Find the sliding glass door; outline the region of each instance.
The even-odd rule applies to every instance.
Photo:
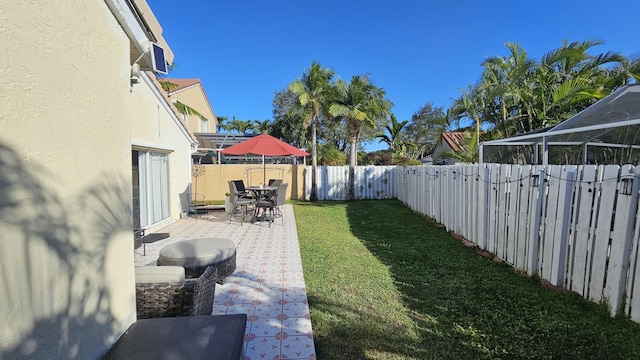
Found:
[[[138,156],[138,180],[140,211],[140,227],[145,228],[166,219],[170,217],[169,190],[169,157],[167,153],[149,151],[137,150]]]

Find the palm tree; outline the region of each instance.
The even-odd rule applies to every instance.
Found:
[[[485,94],[483,89],[477,86],[475,87],[468,86],[465,90],[461,90],[461,97],[454,101],[452,111],[459,117],[465,116],[475,121],[475,136],[476,146],[479,146],[480,140],[480,133],[481,123],[483,122],[482,115],[486,107]]]
[[[230,129],[229,130],[229,126],[226,122],[228,121],[228,117],[226,116],[217,116],[218,122],[217,128],[217,132],[221,132],[221,130],[227,131],[227,133]]]
[[[460,142],[460,151],[454,151],[452,150],[443,152],[441,155],[442,158],[452,158],[458,160],[463,163],[477,163],[479,158],[478,143],[469,132],[466,132]]]
[[[640,83],[640,53],[636,54],[624,59],[619,65],[610,70],[610,76],[607,80],[607,87],[613,89],[619,86],[631,84],[636,84]]]
[[[269,120],[265,120],[261,121],[257,120],[253,120],[253,127],[254,131],[261,134],[264,133],[269,133],[271,128],[271,121]]]
[[[249,120],[242,120],[236,119],[234,115],[232,121],[228,123],[229,130],[233,131],[234,130],[243,134],[254,130],[254,125],[253,121]]]
[[[329,111],[331,115],[344,119],[350,144],[349,149],[349,163],[348,182],[346,199],[351,200],[355,198],[355,168],[357,164],[357,151],[363,126],[375,127],[377,119],[385,118],[389,112],[391,107],[391,103],[385,99],[385,91],[375,86],[366,75],[358,75],[353,76],[349,84],[341,80],[336,81],[335,86],[337,94],[337,100],[330,105]]]
[[[303,125],[306,129],[311,124],[312,132],[311,150],[312,160],[312,175],[310,201],[317,201],[317,182],[316,178],[317,168],[317,130],[320,114],[325,110],[328,101],[331,97],[332,87],[330,82],[335,73],[332,69],[321,66],[318,62],[313,61],[309,69],[303,71],[302,78],[296,80],[289,85],[290,91],[297,95],[299,103],[305,108]]]
[[[488,122],[501,129],[504,134],[513,134],[513,132],[525,132],[555,124],[578,112],[609,93],[616,87],[625,83],[631,74],[624,70],[629,60],[616,53],[609,52],[592,56],[586,52],[603,41],[590,39],[582,42],[574,42],[569,44],[565,41],[562,46],[546,53],[538,63],[531,59],[518,43],[505,43],[511,54],[505,57],[490,57],[483,63],[484,71],[481,80],[472,89],[477,93],[485,93],[485,102],[481,117],[483,122]]]
[[[273,122],[271,123],[270,132],[271,135],[299,148],[310,149],[310,128],[304,128],[302,125],[304,121],[304,109],[300,104],[298,100],[298,96],[294,94],[287,88],[276,92],[272,103],[273,107],[272,113],[273,115]]]
[[[390,116],[390,122],[385,125],[386,133],[382,133],[376,137],[379,138],[388,145],[390,150],[394,156],[402,155],[405,146],[404,135],[404,127],[408,124],[408,120],[403,120],[402,122],[398,122],[397,118],[393,112]]]
[[[334,146],[330,144],[319,144],[318,149],[318,162],[324,166],[340,166],[345,165],[346,161],[345,154]]]

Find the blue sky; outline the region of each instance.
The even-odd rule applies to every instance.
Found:
[[[353,75],[368,73],[375,84],[386,90],[387,96],[394,104],[393,111],[400,120],[408,119],[426,102],[447,109],[460,91],[480,79],[482,61],[488,56],[508,56],[504,42],[518,42],[531,57],[538,59],[546,52],[560,46],[565,38],[570,42],[591,39],[602,39],[606,44],[594,48],[591,53],[614,51],[627,56],[640,53],[640,43],[636,18],[640,11],[640,0],[624,0],[613,3],[598,1],[455,1],[398,0],[390,1],[333,0],[315,1],[206,1],[196,0],[181,2],[161,0],[146,0],[163,28],[163,35],[174,53],[177,66],[168,76],[183,78],[200,78],[216,115],[245,120],[272,120],[272,101],[275,92],[285,88],[315,61],[333,69],[338,77],[348,81]],[[375,143],[366,146],[367,150],[383,149],[387,145]]]

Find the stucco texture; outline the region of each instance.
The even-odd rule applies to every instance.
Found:
[[[0,226],[0,358],[61,359],[88,359],[100,357],[108,346],[135,320],[135,305],[131,200],[131,176],[129,58],[129,40],[103,1],[0,1],[0,53],[4,54],[0,74]]]

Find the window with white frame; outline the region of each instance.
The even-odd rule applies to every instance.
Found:
[[[206,133],[210,132],[209,121],[205,118],[201,117],[200,120],[200,124],[199,131],[202,132]]]

